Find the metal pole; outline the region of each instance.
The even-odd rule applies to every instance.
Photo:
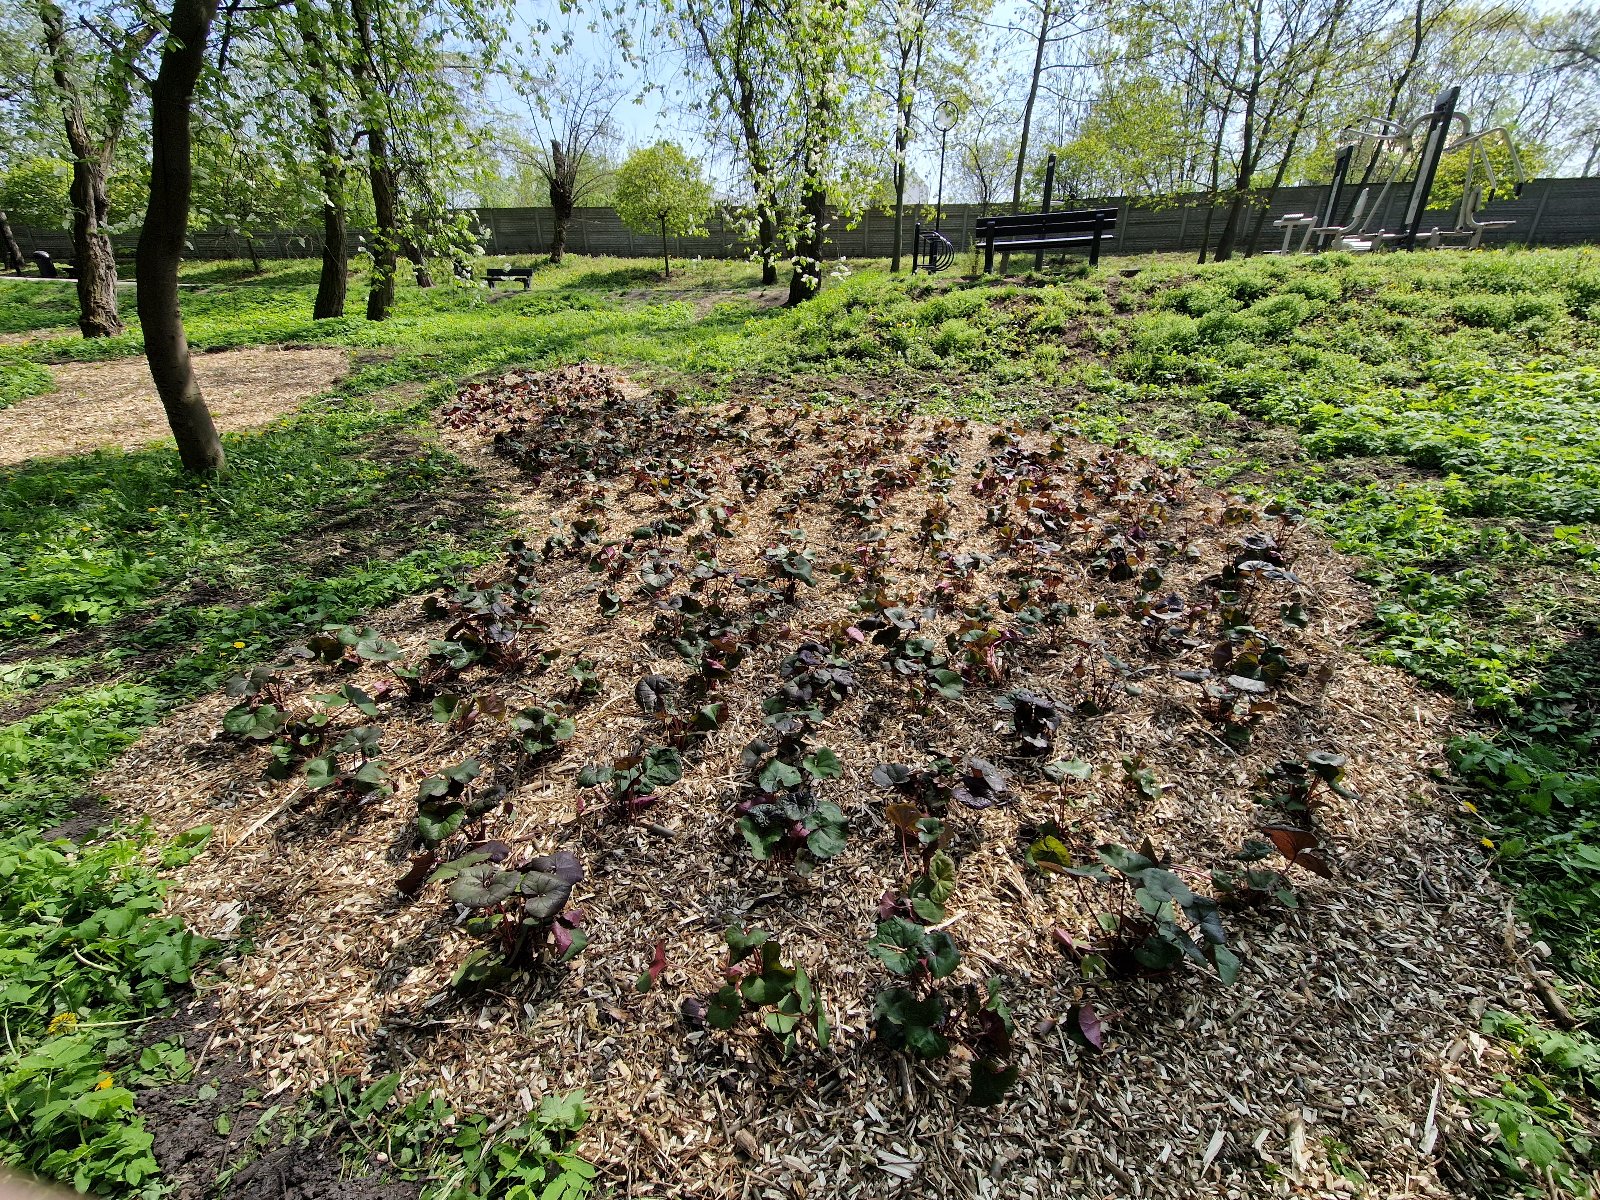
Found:
[[[947,136],[948,130],[941,130],[941,148],[938,187],[937,191],[935,228],[936,232],[941,228],[942,216],[942,189],[944,176]]]

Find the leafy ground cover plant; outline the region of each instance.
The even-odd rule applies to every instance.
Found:
[[[977,1106],[996,1105],[1016,1082],[1019,1065],[1006,1062],[1013,1050],[1014,1022],[1002,995],[1000,979],[991,978],[982,989],[970,984],[954,989],[937,987],[940,981],[948,979],[960,965],[960,953],[949,935],[900,916],[880,921],[867,948],[902,982],[881,988],[875,996],[871,1016],[876,1035],[887,1045],[927,1060],[947,1057],[954,1043],[964,1044],[974,1053],[967,1103]]]
[[[1059,840],[1047,837],[1031,847],[1030,860],[1041,869],[1115,887],[1116,906],[1097,915],[1098,930],[1084,943],[1065,930],[1056,930],[1053,936],[1062,950],[1074,959],[1087,977],[1170,971],[1187,960],[1214,971],[1223,984],[1234,982],[1242,963],[1228,946],[1215,899],[1195,893],[1176,872],[1161,863],[1148,840],[1138,852],[1110,843],[1097,849],[1098,863],[1075,867],[1063,862],[1063,848]]]
[[[582,865],[567,851],[529,857],[510,867],[511,848],[503,843],[486,843],[435,869],[427,882],[447,882],[449,899],[471,914],[464,922],[466,930],[488,944],[469,953],[450,979],[455,988],[486,987],[538,962],[552,951],[561,963],[579,954],[587,943],[583,910],[565,907],[574,888],[584,877]]]
[[[731,1031],[747,1013],[760,1012],[762,1028],[777,1038],[785,1055],[797,1048],[799,1029],[810,1026],[819,1049],[827,1049],[831,1040],[831,1027],[823,1001],[816,993],[811,978],[802,966],[785,964],[779,942],[765,929],[730,926],[724,934],[728,949],[723,986],[706,1001],[691,998],[683,1004],[683,1017],[692,1026]]]
[[[808,875],[814,862],[824,862],[843,852],[849,822],[838,806],[817,796],[817,783],[838,778],[843,768],[836,754],[826,746],[809,749],[799,735],[788,735],[771,742],[757,739],[745,747],[740,761],[752,778],[737,806],[739,830],[753,856],[762,861],[777,859],[795,864],[797,870]]]
[[[683,774],[682,760],[677,751],[669,747],[657,746],[640,750],[612,763],[586,766],[578,773],[577,783],[580,788],[607,788],[607,810],[614,816],[631,820],[652,803],[658,790],[679,782]]]

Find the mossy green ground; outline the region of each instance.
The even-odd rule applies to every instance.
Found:
[[[226,438],[232,471],[216,482],[185,479],[167,448],[29,463],[0,473],[0,809],[10,834],[0,846],[0,879],[34,879],[0,904],[0,1013],[10,1038],[0,1072],[0,1157],[126,1195],[153,1186],[131,1093],[94,1084],[132,1063],[137,1041],[49,1026],[53,1015],[73,1010],[84,1025],[153,1012],[207,950],[148,917],[159,879],[127,838],[69,855],[40,841],[97,769],[151,721],[311,625],[353,617],[476,562],[508,527],[470,472],[433,443],[427,416],[463,377],[511,366],[603,360],[693,396],[754,394],[860,402],[899,395],[987,417],[1058,415],[1098,440],[1126,439],[1217,484],[1293,502],[1357,559],[1379,602],[1366,647],[1463,701],[1477,730],[1450,749],[1471,801],[1462,811],[1567,981],[1567,1002],[1581,1021],[1600,1016],[1600,634],[1600,251],[1578,250],[1271,259],[1203,266],[1172,256],[1109,260],[1093,273],[1072,266],[1017,280],[894,277],[871,263],[799,310],[779,309],[746,263],[683,263],[670,281],[639,262],[579,259],[539,271],[529,294],[403,286],[393,320],[310,320],[315,264],[194,264],[185,271],[185,320],[197,349],[280,342],[350,346],[355,366],[337,391],[265,431]],[[1600,1085],[1600,1044],[1519,1018],[1495,1018],[1495,1031],[1522,1049],[1527,1065],[1483,1111],[1504,1134],[1492,1152],[1508,1188],[1581,1192],[1593,1166],[1588,1093]],[[73,336],[71,289],[0,283],[0,335],[52,334],[0,345],[0,406],[49,389],[48,364],[138,355],[139,332],[95,343]],[[126,995],[97,992],[72,951],[131,963]],[[66,1105],[47,1121],[8,1115],[45,1085]],[[82,875],[70,912],[37,881]]]

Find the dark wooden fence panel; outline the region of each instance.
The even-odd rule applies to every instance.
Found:
[[[1518,198],[1506,191],[1480,213],[1485,219],[1514,221],[1511,227],[1489,231],[1484,244],[1565,245],[1600,241],[1600,178],[1533,180]],[[1125,255],[1158,252],[1197,252],[1204,240],[1214,245],[1226,213],[1223,205],[1210,205],[1203,198],[1181,199],[1159,205],[1118,197],[1061,198],[1054,207],[1116,206],[1119,210],[1117,235],[1105,253]],[[476,214],[488,254],[520,259],[547,253],[554,226],[549,208],[479,209]],[[566,246],[572,254],[648,258],[661,253],[660,236],[636,234],[625,227],[611,208],[579,208],[569,227]],[[847,221],[832,221],[825,236],[830,258],[889,258],[893,245],[893,217],[877,209]],[[677,257],[731,258],[748,256],[752,248],[747,226],[737,216],[714,215],[701,236],[668,238],[670,252]],[[1327,192],[1323,186],[1282,187],[1269,203],[1247,210],[1246,240],[1260,218],[1259,252],[1279,248],[1283,239],[1271,222],[1284,214],[1317,212]],[[254,240],[262,258],[314,258],[321,254],[320,234],[310,230],[264,233]],[[981,208],[971,205],[950,205],[943,210],[940,226],[958,249],[957,269],[965,268]],[[193,259],[246,258],[246,240],[234,234],[200,231],[190,235]],[[25,255],[40,248],[61,259],[71,259],[70,240],[64,231],[20,227],[15,232]],[[1382,228],[1398,226],[1406,195],[1403,186],[1384,198]],[[907,212],[902,232],[903,251],[908,257],[914,221],[933,222],[931,205]],[[1422,227],[1454,227],[1452,210],[1429,211]],[[131,255],[137,233],[115,235],[118,252]],[[361,232],[350,235],[351,253],[359,253],[363,244]],[[1353,188],[1342,203],[1346,211],[1356,196]]]

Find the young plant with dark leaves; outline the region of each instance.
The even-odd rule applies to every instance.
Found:
[[[879,923],[868,949],[903,982],[880,989],[873,1001],[872,1020],[875,1033],[885,1044],[924,1059],[944,1058],[956,1042],[967,1046],[974,1058],[968,1103],[985,1107],[999,1102],[1017,1079],[1018,1067],[1005,1061],[1011,1057],[1014,1023],[997,978],[990,978],[983,990],[969,985],[945,991],[936,986],[959,967],[960,955],[949,935],[898,916]]]
[[[739,830],[755,859],[791,862],[800,874],[809,874],[815,863],[829,860],[844,850],[849,821],[837,806],[816,796],[817,783],[839,777],[843,770],[837,755],[827,747],[808,748],[800,735],[788,735],[771,742],[757,740],[745,747],[740,761],[751,776],[737,807]]]
[[[1115,888],[1117,907],[1098,915],[1099,934],[1094,940],[1082,945],[1064,931],[1056,931],[1056,940],[1063,950],[1076,959],[1086,976],[1170,971],[1187,959],[1215,971],[1222,983],[1232,983],[1240,970],[1240,960],[1228,947],[1215,899],[1195,893],[1177,873],[1159,861],[1148,840],[1138,852],[1110,843],[1097,849],[1098,864],[1079,866],[1055,865],[1056,872]]]
[[[389,781],[387,764],[377,757],[382,731],[373,725],[349,729],[331,751],[306,761],[303,771],[303,782],[308,792],[332,794],[343,799],[364,801],[391,794],[394,788]]]
[[[510,731],[520,750],[530,761],[548,756],[575,735],[575,722],[556,710],[531,705],[519,711],[510,721]]]
[[[1012,732],[1020,744],[1022,755],[1046,755],[1052,747],[1054,733],[1061,723],[1061,716],[1056,704],[1050,697],[1027,689],[1018,689],[1000,697],[994,704],[998,710],[1011,713]]]
[[[503,793],[484,788],[469,801],[464,793],[481,772],[481,764],[475,758],[468,758],[422,780],[418,786],[416,828],[419,842],[428,850],[435,849],[470,820],[481,817],[502,801]]]
[[[567,851],[533,857],[509,867],[510,849],[503,843],[487,843],[434,870],[427,881],[448,883],[448,894],[464,917],[464,928],[487,944],[471,952],[452,976],[452,987],[469,988],[497,983],[553,953],[559,962],[566,962],[582,950],[587,940],[582,928],[583,911],[566,907],[574,888],[584,877],[582,865]]]
[[[658,790],[679,782],[683,774],[682,758],[672,747],[655,746],[640,750],[610,764],[589,764],[579,772],[576,781],[579,788],[605,788],[607,792],[606,809],[615,818],[631,820],[654,801]]]
[[[804,967],[784,963],[779,941],[760,927],[748,930],[735,926],[728,928],[724,936],[728,947],[723,986],[706,1001],[691,998],[683,1004],[684,1019],[692,1026],[731,1031],[748,1012],[760,1012],[762,1027],[778,1039],[785,1055],[796,1049],[800,1028],[812,1027],[819,1048],[826,1049],[831,1041],[831,1029],[824,1005]]]

